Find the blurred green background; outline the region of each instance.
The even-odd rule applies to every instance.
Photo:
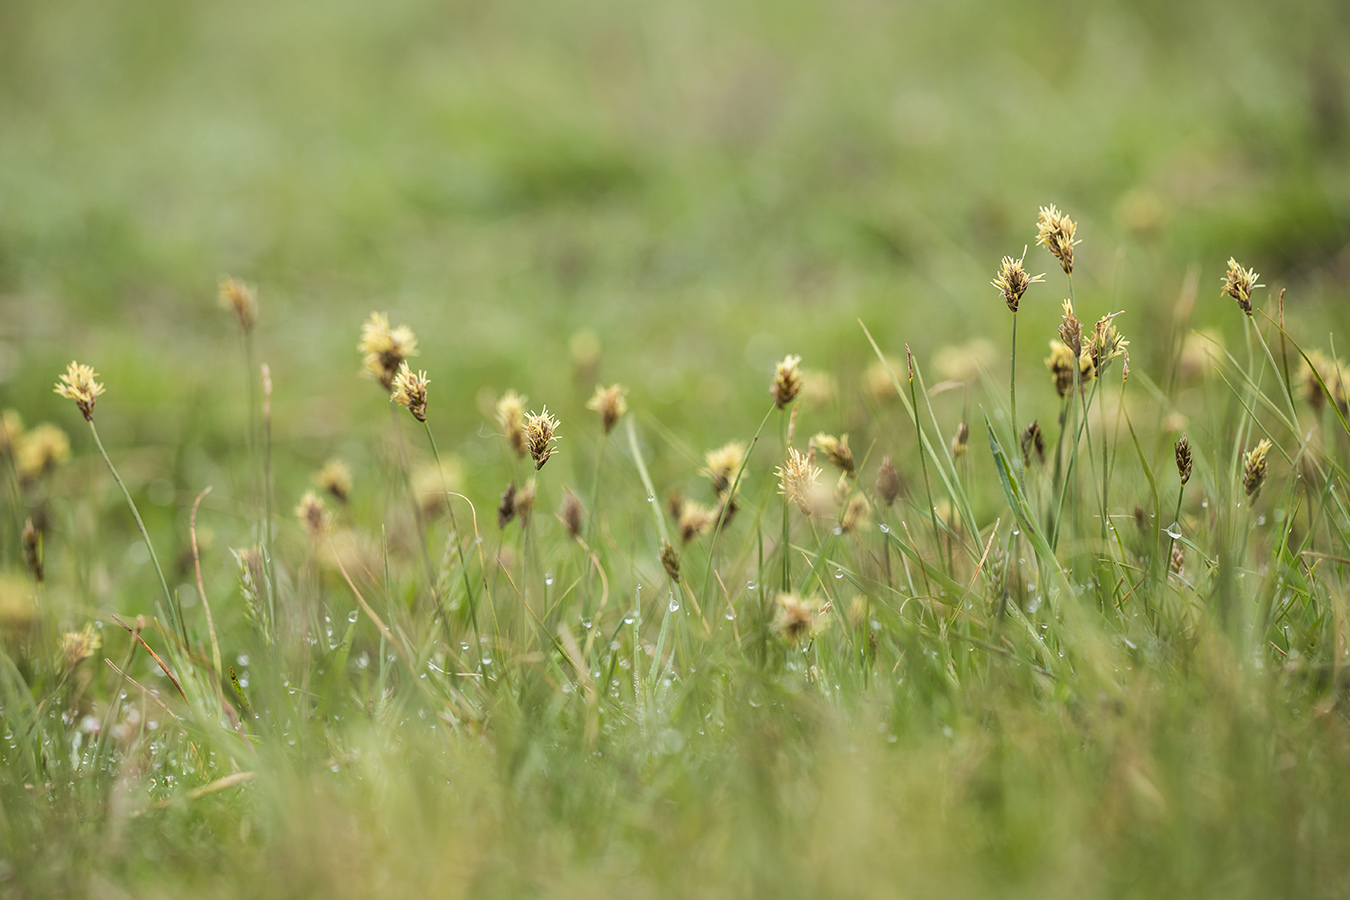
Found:
[[[441,427],[452,445],[490,431],[479,390],[512,387],[573,416],[593,383],[559,397],[572,372],[570,337],[592,331],[602,349],[595,377],[629,383],[634,402],[674,428],[743,433],[748,409],[758,418],[770,364],[788,350],[846,382],[870,355],[855,320],[862,316],[890,353],[908,341],[924,363],[943,345],[979,335],[1004,346],[1011,323],[989,283],[999,259],[1033,241],[1036,206],[1053,202],[1080,220],[1077,290],[1084,319],[1122,308],[1136,368],[1158,367],[1167,349],[1148,343],[1149,317],[1169,309],[1190,272],[1200,285],[1195,324],[1239,329],[1216,285],[1230,253],[1284,287],[1306,334],[1343,320],[1350,266],[1350,5],[1337,2],[894,3],[877,0],[724,0],[720,2],[256,2],[189,4],[167,0],[5,0],[0,14],[0,393],[29,418],[77,415],[50,395],[50,382],[72,356],[94,363],[109,383],[105,432],[114,443],[180,438],[181,418],[156,415],[166,404],[190,403],[202,435],[225,439],[240,428],[242,377],[233,323],[215,304],[216,280],[227,272],[260,286],[260,355],[274,370],[285,432],[317,459],[364,426],[383,400],[355,380],[358,325],[373,308],[417,329]],[[1028,296],[1021,328],[1024,379],[1036,381],[1062,289],[1057,282]],[[1051,271],[1055,261],[1033,246],[1028,268]]]

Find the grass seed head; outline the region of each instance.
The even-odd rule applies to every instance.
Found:
[[[1272,444],[1268,439],[1262,439],[1256,447],[1245,455],[1244,460],[1242,479],[1242,486],[1249,501],[1256,501],[1267,476],[1267,456]]]
[[[537,471],[543,467],[555,450],[549,443],[556,441],[555,433],[560,421],[549,414],[546,405],[540,413],[529,413],[525,418],[524,427],[526,444]]]
[[[524,422],[526,397],[519,395],[513,390],[509,390],[497,401],[495,409],[498,424],[514,452],[520,457],[524,457],[528,451]]]
[[[804,599],[793,593],[779,593],[775,599],[776,613],[773,623],[774,630],[784,642],[791,646],[795,646],[812,637],[819,629],[823,614],[819,601]]]
[[[532,476],[526,483],[515,492],[514,499],[514,508],[516,516],[524,523],[528,522],[534,508],[537,494],[537,482]]]
[[[13,456],[24,434],[22,417],[16,410],[6,409],[0,415],[0,456]]]
[[[1249,318],[1253,316],[1252,295],[1253,289],[1265,286],[1257,283],[1260,276],[1253,270],[1242,267],[1235,259],[1230,257],[1227,270],[1221,281],[1221,293],[1235,300],[1241,309]]]
[[[824,454],[827,459],[847,476],[852,477],[856,474],[855,469],[855,460],[847,442],[848,438],[847,433],[837,438],[822,432],[810,439],[809,446],[813,452],[818,451]]]
[[[517,491],[515,483],[511,482],[502,494],[497,512],[497,520],[500,531],[504,529],[516,516],[516,495]]]
[[[232,311],[235,315],[244,333],[248,335],[253,329],[258,319],[258,306],[255,288],[231,277],[224,277],[219,283],[219,301],[221,306]]]
[[[811,516],[819,512],[822,504],[822,494],[824,490],[818,481],[823,470],[812,465],[810,457],[803,454],[795,448],[789,448],[788,457],[784,465],[776,468],[775,472],[779,479],[779,493],[798,506],[805,515]]]
[[[376,378],[387,392],[392,391],[395,378],[405,361],[418,353],[416,337],[410,328],[403,324],[391,330],[387,314],[372,312],[362,328],[358,349],[363,355],[363,372],[369,376]]]
[[[101,637],[91,624],[87,624],[80,632],[68,632],[62,635],[61,648],[62,655],[68,667],[73,669],[83,661],[94,656],[101,646]]]
[[[901,490],[901,483],[899,474],[890,457],[886,456],[883,460],[879,468],[875,484],[877,493],[887,507],[892,507]]]
[[[1073,268],[1073,247],[1081,241],[1075,239],[1076,231],[1076,223],[1052,204],[1048,207],[1040,207],[1038,216],[1036,244],[1044,247],[1058,259],[1066,275],[1071,275]]]
[[[1075,357],[1080,356],[1082,349],[1082,326],[1076,315],[1071,300],[1065,299],[1062,303],[1062,320],[1058,330],[1062,340]]]
[[[22,555],[25,567],[36,583],[42,584],[45,579],[43,560],[42,533],[37,529],[32,518],[28,517],[25,521],[21,534],[21,543]]]
[[[1192,473],[1193,463],[1192,453],[1187,434],[1183,434],[1175,443],[1175,457],[1177,470],[1180,478],[1180,482],[1183,486],[1187,484]]]
[[[585,513],[580,500],[572,490],[566,488],[558,514],[567,529],[569,537],[574,540],[580,536],[584,525]]]
[[[1017,313],[1021,298],[1031,284],[1043,281],[1043,274],[1032,276],[1027,273],[1023,265],[1025,254],[1025,248],[1021,258],[1003,257],[996,277],[990,284],[999,290],[1011,312]]]
[[[672,582],[678,583],[680,579],[680,554],[668,541],[663,541],[660,553],[660,562],[665,572]]]
[[[1169,563],[1169,571],[1173,574],[1183,578],[1185,574],[1185,558],[1182,544],[1178,543],[1174,543],[1171,551]]]
[[[92,412],[97,399],[105,390],[104,386],[96,380],[98,374],[89,366],[73,361],[67,366],[67,372],[62,375],[55,387],[55,392],[61,396],[74,401],[86,420],[92,422]]]
[[[959,458],[964,455],[968,448],[969,432],[969,427],[967,423],[961,421],[958,425],[955,433],[952,438],[950,447],[953,458]]]
[[[239,550],[230,550],[236,562],[241,597],[243,599],[245,620],[266,639],[266,624],[262,613],[263,607],[261,600],[265,574],[263,556],[260,546],[254,546]]]
[[[1056,340],[1049,341],[1050,354],[1044,361],[1051,374],[1053,383],[1060,398],[1068,396],[1072,391],[1074,383],[1074,369],[1077,359],[1074,353],[1066,344]]]
[[[316,493],[312,491],[306,491],[293,513],[304,527],[312,540],[319,540],[327,535],[330,523],[328,513],[323,500]]]
[[[868,519],[871,507],[864,495],[860,493],[854,493],[849,499],[840,518],[840,526],[843,531],[855,534],[859,533],[861,527]]]
[[[682,543],[686,544],[706,533],[712,526],[716,519],[717,511],[691,500],[684,500],[680,506],[677,518],[677,523]]]
[[[730,442],[705,454],[705,472],[710,480],[715,493],[720,496],[727,493],[744,465],[746,456],[746,445],[741,442]]]
[[[14,461],[16,472],[22,482],[34,481],[48,474],[58,466],[69,460],[71,453],[69,439],[63,430],[53,424],[43,423],[24,434],[18,445]]]
[[[316,472],[313,478],[313,483],[340,503],[345,504],[349,501],[352,491],[352,476],[350,468],[344,461],[335,458],[327,461],[321,469]]]
[[[801,356],[789,354],[783,360],[776,364],[775,372],[771,387],[771,393],[775,401],[777,408],[782,409],[792,402],[800,392],[802,387],[802,379],[799,367]]]
[[[412,372],[406,362],[402,362],[393,381],[391,400],[408,409],[419,422],[426,423],[427,395],[427,388],[429,381],[424,371]]]
[[[607,387],[597,386],[594,394],[587,404],[587,408],[597,411],[601,417],[602,427],[605,434],[609,434],[628,409],[626,398],[627,390],[625,386],[616,383]]]
[[[1086,350],[1090,356],[1094,373],[1099,376],[1112,360],[1124,356],[1128,360],[1128,340],[1123,339],[1114,325],[1114,318],[1122,313],[1118,312],[1106,315],[1099,319],[1089,338]]]
[[[1045,464],[1045,448],[1043,432],[1037,420],[1033,420],[1020,435],[1020,444],[1025,467],[1030,466],[1033,455],[1040,464]]]

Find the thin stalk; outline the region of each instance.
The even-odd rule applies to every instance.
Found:
[[[149,552],[150,558],[153,564],[163,593],[168,605],[168,610],[172,616],[185,649],[188,644],[181,608],[173,594],[169,591],[163,571],[146,528],[128,489],[115,468],[102,443],[93,420],[89,417],[88,421],[96,446],[122,492]]]
[[[1012,333],[1010,359],[1010,378],[1009,385],[1012,429],[1014,435],[1018,435],[1018,424],[1016,400],[1016,366],[1017,344],[1017,323],[1018,319],[1016,309],[1012,313]]]
[[[936,509],[933,502],[922,433],[918,415],[917,399],[913,376],[909,380],[911,399],[911,405],[914,415],[914,421],[927,501],[927,515],[932,526],[935,540],[935,549],[941,559],[942,543],[938,527]]]
[[[460,539],[460,534],[449,489],[446,485],[442,460],[432,431],[428,422],[422,421],[436,461],[440,481],[445,494],[447,508],[453,531],[453,538],[457,552],[467,596],[471,621],[476,639],[478,636],[478,627],[476,619],[476,600],[468,573],[467,562]],[[451,640],[448,622],[441,599],[432,588],[444,624],[447,630],[447,641]]]

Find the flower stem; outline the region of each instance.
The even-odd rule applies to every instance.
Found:
[[[149,552],[150,558],[155,568],[162,591],[168,604],[168,608],[183,644],[185,648],[188,642],[181,608],[176,599],[169,591],[166,580],[152,543],[139,512],[129,491],[115,468],[102,443],[92,418],[88,420],[96,446],[122,492]]]

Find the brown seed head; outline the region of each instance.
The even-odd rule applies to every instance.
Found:
[[[840,526],[843,531],[857,534],[861,525],[865,523],[870,512],[870,505],[864,496],[860,493],[855,493],[850,498],[840,518]]]
[[[387,315],[373,311],[362,327],[358,349],[363,355],[363,372],[369,376],[376,378],[387,392],[392,391],[394,380],[401,366],[409,358],[418,354],[417,341],[411,329],[404,325],[391,329]]]
[[[1180,482],[1183,486],[1187,484],[1192,473],[1193,462],[1191,449],[1187,435],[1183,434],[1175,443],[1175,457],[1177,470],[1180,478]]]
[[[597,386],[594,395],[587,403],[587,407],[600,413],[604,433],[609,434],[619,419],[626,413],[628,408],[625,396],[628,389],[620,384],[614,384],[607,387]]]
[[[1025,249],[1021,258],[1003,257],[996,278],[990,283],[999,290],[1011,312],[1017,313],[1021,298],[1031,284],[1043,281],[1043,274],[1031,276],[1024,270],[1023,261],[1026,253]]]
[[[516,517],[516,485],[512,481],[503,492],[497,513],[498,528],[503,530]]]
[[[1252,318],[1253,312],[1251,299],[1252,289],[1263,286],[1256,282],[1260,276],[1253,270],[1243,268],[1235,259],[1230,257],[1227,270],[1222,279],[1221,293],[1230,297],[1235,300],[1246,315]]]
[[[852,477],[856,474],[854,457],[847,443],[847,433],[838,438],[822,432],[813,437],[808,445],[812,452],[818,451],[824,454],[828,460],[846,475]]]
[[[771,387],[771,393],[778,409],[784,408],[796,398],[802,388],[802,380],[799,368],[801,357],[797,355],[789,354],[780,362],[776,364],[775,372]]]
[[[1044,464],[1045,458],[1044,436],[1037,420],[1033,420],[1026,428],[1020,436],[1020,443],[1024,464],[1029,468],[1033,454],[1039,463]]]
[[[525,404],[527,398],[517,394],[514,390],[509,390],[497,401],[496,408],[497,421],[514,452],[520,457],[524,457],[528,450],[524,426]]]
[[[951,441],[951,451],[953,458],[959,458],[964,455],[968,448],[969,432],[969,427],[966,422],[959,423]]]
[[[581,533],[583,527],[585,515],[581,502],[573,491],[567,489],[564,493],[564,497],[559,512],[559,517],[566,527],[570,538],[577,539]]]
[[[536,471],[540,470],[548,460],[555,448],[549,446],[551,442],[556,441],[555,432],[561,422],[549,414],[546,405],[540,414],[530,413],[526,416],[524,425],[526,442],[530,454],[535,463]]]
[[[901,486],[899,474],[890,457],[886,456],[879,467],[875,485],[877,493],[887,507],[892,507],[900,492]]]
[[[537,484],[535,478],[531,477],[523,486],[516,491],[514,501],[514,507],[516,515],[523,523],[528,521],[532,513],[535,504]]]
[[[809,638],[817,631],[823,614],[819,602],[814,600],[806,600],[792,593],[779,593],[775,601],[777,609],[773,625],[780,638],[790,645],[795,645]]]
[[[1126,349],[1129,345],[1129,341],[1123,339],[1115,327],[1113,321],[1121,312],[1109,314],[1099,319],[1088,341],[1087,351],[1090,355],[1094,372],[1098,377],[1110,362],[1119,357],[1128,355]]]
[[[1247,497],[1251,502],[1256,500],[1266,479],[1267,473],[1267,456],[1272,444],[1268,439],[1262,439],[1255,448],[1245,455],[1243,468],[1242,485]]]
[[[822,486],[817,482],[822,470],[812,465],[809,457],[802,454],[794,448],[789,448],[785,466],[777,467],[775,471],[779,479],[780,494],[796,504],[806,516],[811,516],[820,511]]]
[[[1174,543],[1172,547],[1169,564],[1169,571],[1173,574],[1183,578],[1185,574],[1185,560],[1182,543]]]
[[[67,372],[61,376],[55,387],[55,392],[61,396],[74,401],[87,421],[92,421],[92,412],[98,396],[104,392],[104,386],[96,381],[97,373],[89,366],[73,361],[67,366]]]
[[[1050,354],[1045,360],[1045,364],[1052,375],[1052,380],[1059,396],[1066,397],[1073,389],[1076,358],[1071,349],[1060,341],[1053,340],[1049,342]]]
[[[1048,207],[1040,207],[1038,216],[1036,244],[1044,247],[1058,259],[1066,275],[1071,275],[1073,268],[1073,247],[1081,241],[1075,240],[1076,223],[1052,204]]]
[[[740,442],[730,442],[717,449],[709,451],[705,454],[706,469],[704,471],[711,481],[714,491],[719,495],[725,494],[731,487],[745,462],[746,446]]]
[[[42,542],[42,534],[36,527],[31,516],[25,520],[21,535],[21,543],[23,560],[26,568],[35,581],[40,584],[45,581],[44,572]]]
[[[253,287],[231,277],[224,277],[219,283],[219,299],[221,306],[233,311],[242,329],[246,334],[252,331],[257,321],[258,309],[256,291]]]
[[[906,359],[908,377],[908,381],[912,386],[915,376],[915,367],[913,354],[907,342],[905,345]]]
[[[306,491],[301,500],[294,511],[296,517],[306,529],[311,539],[318,540],[326,536],[330,523],[328,514],[323,500],[313,491]]]
[[[680,579],[680,554],[668,541],[663,541],[660,554],[660,561],[665,572],[672,582],[678,583]]]
[[[71,453],[69,439],[63,430],[53,424],[43,423],[24,434],[18,445],[14,461],[16,471],[21,481],[31,481],[46,475],[69,459]]]
[[[1071,300],[1065,299],[1062,304],[1062,321],[1059,329],[1059,333],[1064,343],[1071,351],[1075,358],[1081,354],[1082,348],[1081,332],[1082,328],[1081,323],[1077,318]]]
[[[344,461],[335,458],[328,461],[323,466],[313,477],[313,483],[343,505],[349,501],[352,490],[352,477],[350,469]]]
[[[424,371],[412,372],[406,362],[402,362],[393,381],[391,396],[391,400],[408,409],[419,422],[426,423],[427,395],[427,387],[429,380]]]

